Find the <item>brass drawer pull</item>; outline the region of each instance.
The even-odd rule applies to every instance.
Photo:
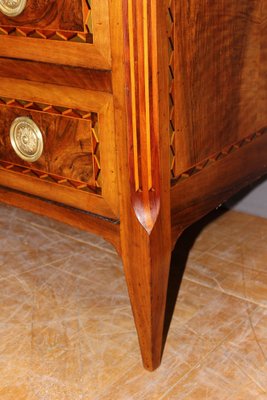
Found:
[[[27,117],[17,117],[13,122],[10,129],[10,138],[13,149],[20,158],[29,162],[33,162],[38,160],[42,154],[44,145],[43,142],[43,137],[41,132],[39,128],[33,120]]]
[[[0,0],[0,11],[7,16],[12,17],[18,16],[18,15],[22,13],[25,8],[27,0]]]

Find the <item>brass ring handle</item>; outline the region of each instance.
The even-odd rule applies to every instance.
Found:
[[[38,160],[42,154],[44,145],[43,141],[43,137],[41,132],[39,128],[33,120],[27,117],[17,117],[13,122],[10,128],[10,138],[13,149],[20,158],[29,162],[33,162]]]
[[[17,16],[22,13],[25,8],[27,1],[28,0],[0,0],[0,11],[5,15],[10,17],[14,17]]]

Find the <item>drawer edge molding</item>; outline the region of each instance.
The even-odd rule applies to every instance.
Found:
[[[109,47],[108,48],[104,48],[100,51],[98,42],[92,44],[88,43],[62,42],[50,40],[40,42],[40,39],[19,38],[21,37],[0,35],[0,53],[2,57],[14,58],[16,55],[16,58],[30,60],[37,60],[41,62],[75,66],[89,68],[93,68],[105,70],[111,70],[111,59]],[[29,39],[31,44],[30,48],[31,50],[29,53]],[[86,53],[88,56],[84,57]]]
[[[34,27],[0,26],[0,54],[4,57],[24,59],[50,63],[100,69],[107,70],[111,70],[110,28],[109,13],[109,0],[99,0],[92,2],[90,7],[88,1],[88,14],[86,21],[91,18],[93,19],[92,26],[92,34],[89,27],[85,27],[84,32],[70,32],[58,30],[44,30]],[[93,40],[90,39],[93,34]]]
[[[41,63],[36,61],[2,58],[0,58],[0,79],[4,78],[20,80],[31,82],[36,82],[44,84],[54,84],[58,86],[65,86],[98,92],[112,93],[111,71],[103,70],[85,69],[85,68],[54,64],[52,63]]]
[[[38,195],[45,199],[55,201],[85,211],[89,211],[95,214],[104,216],[113,219],[117,219],[117,216],[113,212],[103,197],[92,193],[88,193],[78,189],[68,187],[44,180],[40,179],[38,181]],[[29,176],[26,184],[25,181],[24,176],[20,173],[0,167],[0,184],[9,188],[28,193],[35,196],[36,194],[34,188],[38,178]],[[79,196],[77,196],[77,192],[79,192]]]
[[[50,83],[41,84],[38,82],[3,77],[1,80],[1,97],[12,99],[19,99],[25,101],[36,103],[42,103],[58,107],[81,110],[86,112],[90,110],[93,112],[100,112],[104,105],[113,100],[113,96],[110,93],[84,89],[62,85],[61,87]]]

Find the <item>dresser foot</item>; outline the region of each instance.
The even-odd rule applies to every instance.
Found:
[[[124,238],[124,245],[122,248],[122,256],[127,284],[133,312],[144,367],[148,370],[153,371],[160,365],[164,344],[164,336],[163,332],[168,282],[171,253],[169,241],[164,239],[164,230],[155,229],[149,234],[140,226],[139,232],[128,233],[128,238]]]

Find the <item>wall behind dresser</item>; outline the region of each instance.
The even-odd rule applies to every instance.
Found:
[[[261,216],[267,219],[267,177],[263,178],[255,185],[247,188],[239,194],[231,199],[227,204],[228,207],[236,210],[252,214]]]

